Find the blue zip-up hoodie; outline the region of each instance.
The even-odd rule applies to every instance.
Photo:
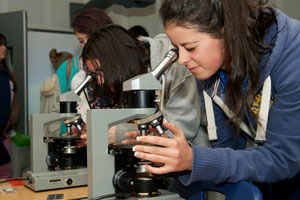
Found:
[[[267,38],[272,40],[275,45],[273,48],[267,64],[261,72],[260,82],[261,86],[267,76],[271,76],[272,86],[272,96],[274,100],[270,109],[266,133],[266,143],[262,146],[255,146],[246,148],[246,138],[242,134],[236,139],[234,139],[234,131],[231,125],[225,123],[228,118],[218,106],[214,103],[214,112],[217,129],[218,141],[213,144],[218,148],[211,148],[199,147],[191,144],[193,151],[193,167],[191,173],[179,176],[179,179],[183,185],[189,185],[197,181],[206,181],[216,183],[226,182],[225,181],[234,183],[243,180],[268,183],[272,183],[295,176],[300,171],[300,47],[300,21],[290,18],[280,11],[276,9],[277,19],[277,24],[273,25]],[[199,81],[200,85],[207,84],[207,81]],[[203,93],[199,90],[200,99],[203,98]],[[206,91],[211,94],[211,87]],[[268,57],[266,56],[263,61]]]

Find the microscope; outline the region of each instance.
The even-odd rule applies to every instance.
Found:
[[[113,197],[132,199],[138,199],[142,198],[151,199],[173,199],[171,200],[181,199],[178,195],[158,188],[155,176],[146,170],[145,165],[154,163],[134,157],[134,153],[131,145],[120,144],[108,145],[108,129],[113,126],[125,122],[134,122],[137,126],[141,135],[147,135],[149,125],[160,135],[164,133],[165,129],[162,125],[163,115],[157,105],[157,98],[155,92],[162,89],[162,86],[158,79],[178,58],[178,54],[176,49],[170,49],[163,59],[152,72],[140,75],[123,82],[123,91],[128,93],[128,108],[120,109],[110,109],[88,110],[87,115],[87,140],[88,162],[88,199],[99,199],[105,197],[112,197],[109,199],[116,199]]]
[[[31,114],[31,120],[30,133],[31,171],[24,172],[23,177],[29,180],[24,182],[24,185],[35,191],[39,191],[87,185],[87,174],[86,161],[78,151],[76,147],[76,140],[80,140],[80,137],[70,136],[49,136],[45,126],[51,122],[64,120],[64,121],[69,133],[73,125],[80,131],[83,125],[85,125],[79,113],[77,115],[77,102],[80,101],[80,94],[88,83],[93,78],[89,74],[82,83],[74,90],[60,95],[60,113],[38,114]],[[82,155],[86,157],[86,153]]]

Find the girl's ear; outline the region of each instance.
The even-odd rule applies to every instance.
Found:
[[[92,60],[88,60],[86,61],[86,65],[87,65],[90,71],[95,72],[97,71],[97,67],[99,69],[101,65],[99,59],[96,59]]]
[[[94,71],[96,71],[97,77],[97,84],[100,85],[104,83],[104,75],[101,69],[101,65],[100,60],[96,58],[94,61],[95,65],[96,63],[97,69]]]
[[[100,67],[101,65],[100,61],[98,61],[100,60],[96,58],[95,61],[97,65],[97,67]]]
[[[96,70],[94,66],[92,61],[90,60],[86,60],[85,64],[86,64],[90,71],[95,72]]]

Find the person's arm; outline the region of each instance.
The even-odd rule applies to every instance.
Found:
[[[243,150],[235,150],[231,148],[209,148],[196,146],[191,144],[193,154],[192,169],[190,173],[178,176],[182,184],[187,185],[197,181],[207,181],[215,183],[228,182],[234,183],[243,180],[272,183],[293,177],[299,172],[300,168],[299,162],[300,158],[300,135],[298,130],[300,130],[300,114],[299,110],[300,106],[300,78],[299,80],[300,73],[299,66],[295,64],[300,62],[299,56],[297,56],[298,61],[294,61],[290,64],[274,67],[271,74],[272,86],[272,92],[274,100],[269,112],[269,116],[266,133],[267,138],[266,143],[262,146],[249,147]],[[143,138],[139,141],[162,145],[162,147],[147,147],[147,149],[137,147],[136,152],[141,153],[137,157],[155,162],[162,161],[170,165],[167,171],[165,167],[160,172],[158,167],[155,171],[150,169],[152,173],[165,173],[184,170],[188,170],[188,167],[176,167],[176,163],[185,162],[182,157],[174,155],[174,150],[176,153],[176,148],[168,145],[172,139],[161,138],[157,137],[147,141]],[[218,137],[221,136],[229,125],[224,122],[222,126],[218,126]],[[187,147],[181,151],[186,151]],[[233,140],[236,138],[228,138]],[[167,156],[170,160],[166,159]]]
[[[156,174],[164,174],[168,173],[188,170],[192,170],[193,154],[192,149],[186,140],[185,136],[182,130],[173,123],[168,123],[164,120],[163,125],[170,130],[173,134],[173,138],[160,137],[156,136],[140,136],[135,139],[143,144],[146,143],[155,144],[153,145],[136,145],[133,147],[134,155],[138,158],[156,163],[163,163],[164,165],[160,167],[154,167],[149,165],[145,165],[146,169],[150,172]],[[129,137],[136,136],[137,132],[129,132],[125,135]],[[127,139],[124,143],[131,143]]]
[[[19,108],[18,99],[16,93],[14,92],[12,103],[10,116],[8,121],[3,131],[3,133],[7,133],[13,129],[16,125],[18,120],[19,112]]]
[[[19,114],[19,107],[18,98],[16,93],[16,89],[14,83],[10,80],[10,87],[12,101],[11,102],[11,111],[9,119],[6,125],[4,131],[3,129],[3,133],[9,133],[16,125],[18,120]],[[16,79],[14,73],[11,73],[11,74],[16,81]]]
[[[11,109],[12,108],[10,117],[9,121],[10,119],[12,126],[13,129],[16,125],[19,117],[19,103],[17,93],[15,88],[14,87],[13,94],[12,105]],[[12,76],[15,77],[14,73],[12,73]],[[16,81],[16,78],[15,79]]]
[[[19,115],[19,103],[17,95],[17,93],[15,92],[12,103],[12,110],[11,114],[10,119],[12,123],[12,126],[15,127],[17,123]]]
[[[183,66],[179,65],[176,62],[167,72],[166,77],[165,98],[164,109],[163,113],[166,120],[175,124],[182,129],[187,140],[192,143],[201,146],[210,146],[208,139],[206,128],[202,127],[200,124],[201,117],[201,113],[206,111],[201,109],[197,91],[196,81],[194,76]]]
[[[299,172],[300,146],[300,136],[298,131],[300,127],[298,120],[300,117],[300,113],[298,109],[300,104],[300,99],[299,95],[300,89],[297,85],[300,85],[300,80],[296,77],[300,76],[300,72],[294,71],[294,76],[289,75],[287,70],[278,70],[273,71],[272,81],[274,102],[270,109],[266,133],[267,137],[266,144],[262,146],[250,147],[244,150],[234,150],[231,148],[207,148],[199,147],[195,145],[191,145],[193,152],[193,167],[191,173],[179,176],[182,184],[187,185],[197,181],[207,181],[216,183],[220,183],[225,181],[234,183],[242,180],[246,180],[258,182],[276,182],[285,179],[291,178]],[[224,134],[224,128],[218,127],[218,136]]]
[[[300,82],[299,78],[300,74],[298,62],[300,62],[299,53],[289,51],[285,51],[286,55],[294,59],[290,62],[280,61],[286,64],[273,66],[271,74],[272,94],[274,101],[270,108],[266,132],[266,142],[263,146],[251,147],[244,150],[234,150],[230,148],[225,148],[207,149],[191,145],[193,148],[193,169],[188,179],[182,175],[181,179],[183,184],[187,185],[196,181],[209,181],[217,183],[226,181],[231,182],[237,182],[241,180],[248,180],[258,182],[267,182],[272,183],[294,177],[299,171],[300,167],[299,163],[300,157],[300,135],[299,133],[300,125],[299,121],[300,117],[299,106],[300,108],[300,87],[299,89]],[[218,126],[218,137],[224,133],[224,127]],[[283,54],[277,57],[281,59],[286,58]]]

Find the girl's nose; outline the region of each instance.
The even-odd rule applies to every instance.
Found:
[[[190,58],[189,59],[189,55],[187,51],[185,50],[180,50],[179,48],[179,56],[178,60],[179,64],[184,65],[186,65]]]

